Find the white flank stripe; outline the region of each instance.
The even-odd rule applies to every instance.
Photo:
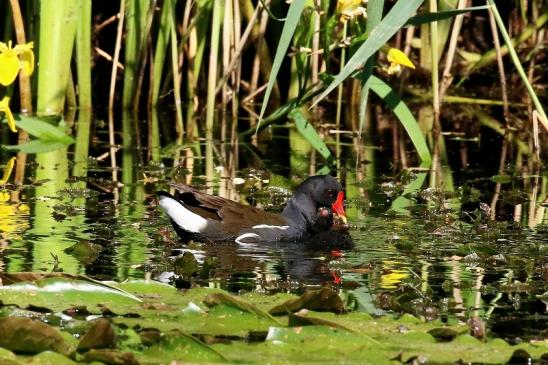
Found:
[[[193,233],[200,233],[207,227],[207,221],[202,217],[194,213],[187,209],[175,199],[165,196],[161,196],[159,199],[159,204],[169,217],[180,227],[184,230]]]
[[[289,226],[279,226],[275,225],[259,224],[261,225],[256,225],[251,228],[256,229],[276,229],[285,230],[289,228]]]
[[[256,239],[260,240],[261,237],[257,234],[253,233],[244,233],[236,238],[235,241],[237,244],[245,246],[248,245],[253,245],[257,241],[249,242],[242,241],[248,238]]]

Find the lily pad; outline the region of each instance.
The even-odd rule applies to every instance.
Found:
[[[33,319],[17,317],[8,317],[6,318],[0,318],[0,332],[3,336],[0,336],[0,347],[16,352],[25,353],[37,353],[49,350],[58,352],[64,354],[70,353],[70,345],[63,339],[58,330],[53,327]]]
[[[342,300],[335,291],[327,287],[317,290],[312,290],[308,291],[296,299],[289,300],[281,304],[270,309],[269,313],[273,315],[283,315],[289,312],[295,312],[303,309],[307,309],[317,311],[326,311],[340,314],[345,312],[344,304]]]
[[[94,322],[92,326],[85,334],[80,341],[77,348],[78,351],[88,350],[94,348],[112,348],[116,346],[116,336],[113,327],[108,319],[100,318]]]
[[[21,281],[8,285],[0,286],[0,301],[4,304],[14,304],[22,308],[30,306],[47,308],[55,312],[62,311],[68,308],[86,306],[91,313],[102,313],[105,307],[120,314],[129,312],[129,308],[142,301],[133,295],[122,290],[99,282],[78,277],[64,276],[51,276],[29,281]],[[7,281],[2,277],[4,283]]]
[[[143,351],[144,360],[157,363],[160,360],[165,359],[164,363],[176,362],[226,362],[227,360],[223,355],[214,349],[193,337],[180,333],[175,332],[166,336],[158,343]]]

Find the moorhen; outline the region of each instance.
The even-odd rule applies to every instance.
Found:
[[[179,193],[177,198],[166,192],[158,192],[160,206],[169,217],[175,230],[184,241],[193,240],[203,240],[213,242],[235,241],[240,244],[251,244],[261,242],[292,242],[305,241],[320,232],[330,230],[333,220],[333,213],[339,219],[346,222],[346,217],[343,205],[344,195],[341,184],[332,176],[315,176],[307,179],[299,186],[287,203],[281,214],[275,214],[253,207],[245,205],[220,197],[202,193],[187,185],[177,184],[171,184]],[[322,211],[322,207],[328,208]]]

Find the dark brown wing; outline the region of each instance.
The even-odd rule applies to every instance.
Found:
[[[288,225],[287,221],[282,215],[266,212],[263,210],[220,197],[200,192],[190,186],[181,184],[170,184],[181,193],[177,197],[183,204],[187,208],[193,212],[205,218],[220,221],[223,230],[232,234],[238,234],[245,230],[257,225]]]

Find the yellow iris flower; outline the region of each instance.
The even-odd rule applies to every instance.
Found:
[[[0,185],[5,185],[9,179],[13,170],[16,157],[12,157],[8,162],[6,166],[4,171],[3,176],[0,180]]]
[[[33,42],[28,43],[12,47],[12,42],[9,40],[7,44],[0,41],[0,85],[7,86],[13,83],[20,71],[27,76],[31,76],[34,70],[34,63]],[[0,103],[0,112],[5,113],[9,127],[12,132],[17,132],[15,125],[15,121],[9,106],[10,97],[4,96]]]
[[[15,120],[11,111],[9,107],[9,102],[10,98],[8,96],[4,96],[2,100],[0,102],[0,112],[6,113],[5,114],[9,127],[12,132],[17,132],[17,130],[15,124]]]
[[[12,47],[12,42],[9,40],[7,44],[0,41],[0,84],[6,86],[7,86],[13,83],[19,72],[22,71],[24,75],[29,76],[33,73],[34,67],[34,63],[33,42],[29,42],[29,43]]]
[[[399,73],[401,70],[401,65],[415,70],[415,65],[411,61],[403,52],[395,48],[390,48],[387,54],[387,61],[391,64],[387,67],[383,67],[384,71],[391,75],[395,73]]]

